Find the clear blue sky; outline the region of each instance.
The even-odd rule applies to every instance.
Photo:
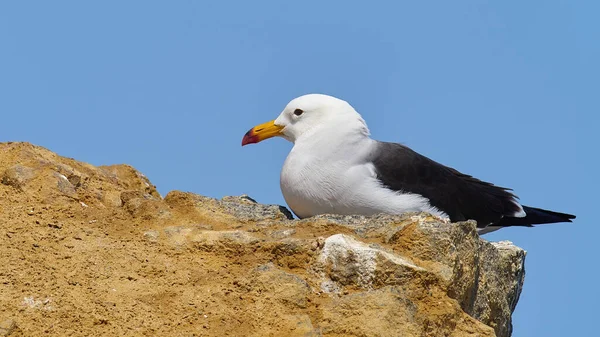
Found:
[[[487,236],[491,240],[511,240],[528,251],[526,283],[514,316],[515,336],[590,336],[596,323],[598,292],[598,195],[599,179],[595,178],[598,163],[600,96],[600,7],[597,1],[559,1],[365,2],[322,2],[306,1],[205,1],[101,1],[4,1],[0,3],[0,141],[30,141],[64,155],[95,164],[129,163],[147,175],[164,195],[171,190],[184,190],[214,197],[247,193],[261,202],[284,204],[279,188],[279,171],[291,144],[279,138],[241,149],[241,137],[251,126],[275,118],[289,100],[304,93],[326,93],[348,100],[366,118],[374,138],[403,143],[440,162],[499,185],[512,187],[524,204],[577,214],[576,224],[550,225],[533,229],[506,229]]]

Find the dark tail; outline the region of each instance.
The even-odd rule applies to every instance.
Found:
[[[576,216],[570,214],[562,213],[526,206],[522,206],[527,215],[522,218],[508,217],[504,217],[496,226],[530,226],[539,224],[543,224],[567,222],[572,222],[572,219],[576,219]]]

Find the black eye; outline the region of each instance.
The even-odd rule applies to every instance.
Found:
[[[304,111],[300,109],[296,109],[294,112],[295,115],[298,116],[302,115]]]

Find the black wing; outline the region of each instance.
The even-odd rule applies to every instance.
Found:
[[[379,179],[383,185],[393,190],[422,195],[429,200],[430,204],[447,214],[453,222],[457,221],[476,220],[479,227],[485,227],[491,224],[499,223],[503,217],[511,217],[520,211],[514,194],[508,189],[491,184],[461,173],[454,169],[438,163],[400,144],[380,141],[372,159]]]

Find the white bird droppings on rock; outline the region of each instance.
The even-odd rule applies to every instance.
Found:
[[[38,299],[36,299],[32,296],[28,296],[30,297],[24,297],[22,304],[23,305],[25,306],[33,309],[52,310],[54,309],[52,305],[51,304],[52,300],[50,298],[46,298],[42,300]]]

